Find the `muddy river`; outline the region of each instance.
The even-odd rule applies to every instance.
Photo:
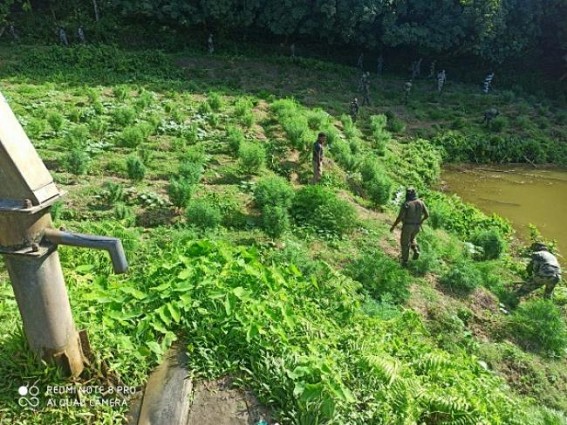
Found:
[[[529,234],[528,224],[535,224],[545,238],[556,240],[564,262],[567,257],[567,170],[549,169],[551,170],[536,169],[532,167],[512,166],[501,167],[493,166],[454,168],[445,170],[442,175],[443,187],[445,191],[458,194],[462,199],[475,205],[486,213],[495,213],[510,220],[521,238],[526,238]]]

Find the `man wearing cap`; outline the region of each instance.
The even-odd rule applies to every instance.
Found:
[[[319,182],[322,176],[323,163],[324,151],[324,146],[326,139],[325,133],[319,133],[316,141],[313,146],[313,170],[314,174],[313,181],[315,183]]]
[[[549,252],[548,247],[542,243],[534,243],[531,248],[532,251],[531,260],[526,269],[529,276],[528,281],[521,286],[516,292],[517,297],[522,297],[539,288],[545,285],[544,298],[549,299],[551,298],[554,288],[561,279],[561,269],[558,260],[553,254]]]
[[[406,191],[406,196],[405,201],[401,207],[398,216],[390,229],[391,233],[399,223],[403,222],[400,240],[402,260],[401,261],[403,267],[407,266],[410,247],[413,252],[413,259],[417,260],[420,254],[419,247],[416,241],[416,237],[420,230],[422,224],[429,216],[428,210],[424,202],[418,198],[415,189],[410,187]]]

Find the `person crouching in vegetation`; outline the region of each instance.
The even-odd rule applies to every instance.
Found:
[[[401,253],[402,258],[401,260],[402,266],[406,267],[408,262],[410,247],[413,252],[413,259],[417,260],[420,254],[419,247],[416,241],[416,237],[420,230],[422,224],[429,216],[428,210],[424,202],[418,198],[415,189],[409,187],[406,191],[405,201],[402,205],[397,218],[390,228],[391,233],[399,223],[403,223],[400,239]]]
[[[542,243],[534,243],[531,248],[532,251],[531,260],[526,269],[529,276],[527,282],[522,285],[516,292],[516,296],[520,297],[524,296],[545,285],[544,298],[550,299],[554,289],[561,279],[561,269],[558,260],[553,254],[549,252],[548,247]]]
[[[326,141],[326,137],[325,133],[319,133],[316,141],[313,146],[313,174],[314,172],[313,182],[315,183],[319,182],[322,176],[324,152],[324,145]]]

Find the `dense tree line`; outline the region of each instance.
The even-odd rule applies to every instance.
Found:
[[[43,11],[58,19],[87,14],[94,20],[101,14],[107,18],[133,20],[141,19],[181,28],[205,27],[209,31],[245,32],[250,30],[266,32],[291,39],[299,38],[376,50],[395,47],[405,48],[415,52],[460,55],[475,55],[495,63],[529,54],[535,49],[560,57],[562,49],[567,49],[567,0],[290,0],[20,0],[3,0],[0,10],[0,21],[10,19],[10,11],[14,14],[24,9],[30,13]]]

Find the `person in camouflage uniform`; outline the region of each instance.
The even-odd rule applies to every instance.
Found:
[[[364,64],[363,66],[364,58],[364,53],[362,52],[359,56],[357,62],[357,67],[362,71],[364,71]]]
[[[213,35],[214,34],[210,33],[207,40],[208,53],[211,55],[214,53],[214,46]]]
[[[313,146],[313,171],[314,175],[313,179],[313,183],[318,183],[322,177],[323,169],[324,147],[326,140],[326,133],[319,133],[316,141]]]
[[[442,69],[437,75],[437,90],[439,94],[441,94],[443,90],[445,82],[446,82],[446,74],[445,69]]]
[[[58,31],[58,35],[60,43],[65,46],[69,46],[69,44],[67,36],[65,31],[63,27],[59,27]]]
[[[545,285],[544,298],[551,299],[555,287],[561,280],[561,269],[558,260],[553,254],[549,252],[548,247],[542,243],[534,243],[531,248],[532,250],[531,260],[526,270],[529,276],[527,282],[522,285],[515,293],[517,297],[522,297]]]
[[[401,262],[403,267],[407,266],[410,248],[413,252],[413,259],[417,260],[420,254],[419,247],[416,241],[416,237],[420,230],[423,223],[429,216],[428,210],[424,202],[418,198],[414,188],[409,187],[406,191],[405,201],[402,205],[395,221],[390,228],[390,232],[393,232],[397,225],[401,222],[403,223],[400,240],[401,254]]]
[[[350,106],[350,110],[349,112],[353,122],[355,122],[356,121],[359,110],[359,106],[357,98],[355,97],[351,103]]]
[[[484,112],[484,117],[480,124],[482,124],[486,123],[487,126],[490,126],[492,120],[498,116],[499,112],[497,108],[490,108]]]
[[[404,86],[404,103],[407,104],[409,100],[410,93],[412,88],[412,81],[411,79],[405,83]]]

